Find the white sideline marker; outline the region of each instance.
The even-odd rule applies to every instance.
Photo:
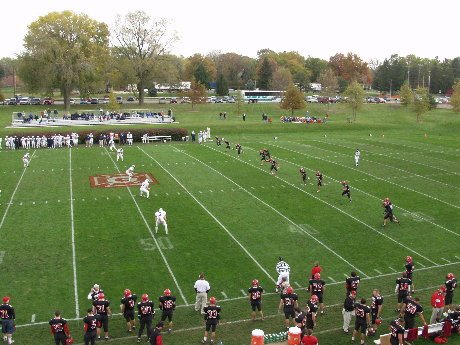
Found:
[[[243,289],[239,290],[242,292],[243,296],[246,296],[247,294]]]
[[[294,282],[295,285],[296,283],[296,286],[300,288],[301,286],[298,282]]]
[[[382,272],[376,269],[373,270],[375,271],[379,274],[384,274]]]
[[[450,263],[450,260],[446,260],[448,259],[442,257],[441,259],[449,263]]]
[[[332,281],[332,282],[336,282],[332,277],[328,276],[328,279]]]
[[[31,323],[35,323],[36,315],[37,314],[33,314],[31,318]]]
[[[397,272],[394,268],[390,267],[387,267],[394,272]]]
[[[458,259],[460,259],[460,257],[456,255],[455,257]]]
[[[227,299],[228,297],[224,291],[221,292],[221,293],[224,298]]]
[[[418,262],[417,264],[423,267],[427,267],[421,263]]]

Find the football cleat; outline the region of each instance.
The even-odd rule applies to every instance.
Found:
[[[322,278],[321,277],[320,273],[316,273],[314,276],[314,279],[318,280],[318,279]]]
[[[149,297],[148,294],[143,294],[141,298],[143,299],[141,300],[147,301]]]
[[[125,289],[124,292],[124,296],[127,297],[131,295],[131,291],[129,289]]]
[[[164,295],[169,296],[171,293],[170,289],[165,289],[164,291]]]
[[[293,293],[294,290],[293,289],[290,285],[286,290],[287,293]]]
[[[252,282],[252,285],[258,285],[258,283],[259,285],[258,280],[254,279]]]
[[[211,297],[209,301],[210,301],[211,304],[215,304],[216,302],[216,298],[215,297]]]

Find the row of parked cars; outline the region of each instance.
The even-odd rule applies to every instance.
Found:
[[[32,97],[16,97],[8,99],[2,102],[1,104],[6,105],[50,105],[54,104],[54,99],[50,98],[39,98],[31,96]]]

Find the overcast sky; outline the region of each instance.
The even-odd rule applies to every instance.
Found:
[[[162,17],[170,20],[172,28],[178,32],[181,41],[176,43],[171,52],[186,57],[196,53],[206,54],[211,51],[233,52],[255,58],[259,49],[269,48],[275,51],[297,51],[302,55],[327,59],[336,53],[354,52],[366,61],[373,59],[382,60],[394,53],[404,56],[410,54],[428,58],[453,58],[460,55],[460,47],[458,43],[458,25],[460,18],[460,0],[433,1],[419,0],[389,0],[383,1],[345,0],[291,0],[281,1],[239,0],[221,1],[201,0],[151,1],[139,0],[133,2],[79,1],[52,0],[32,1],[19,2],[7,1],[2,3],[2,17],[0,21],[2,40],[0,47],[0,57],[13,57],[22,51],[23,38],[27,31],[27,25],[41,16],[53,11],[72,10],[77,13],[85,13],[94,19],[112,25],[116,15],[141,10],[156,18]]]

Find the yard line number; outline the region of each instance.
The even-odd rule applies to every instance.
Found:
[[[169,250],[174,248],[173,244],[172,243],[168,237],[158,237],[157,240],[159,247],[164,250]],[[153,239],[151,238],[147,238],[145,239],[140,239],[140,243],[144,250],[149,251],[153,251],[157,249]]]

